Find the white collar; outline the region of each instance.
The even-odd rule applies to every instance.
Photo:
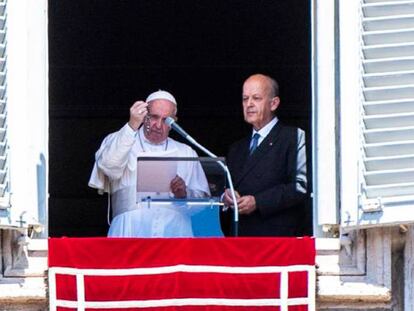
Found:
[[[264,139],[270,132],[275,125],[277,124],[278,120],[277,116],[275,116],[272,120],[258,131],[257,131],[254,129],[253,128],[252,136],[257,133],[260,135],[260,139]]]

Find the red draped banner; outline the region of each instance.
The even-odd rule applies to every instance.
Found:
[[[161,310],[165,311],[178,310],[209,310],[214,311],[277,310],[284,311],[315,310],[315,247],[313,238],[154,238],[150,239],[130,238],[50,238],[49,243],[49,274],[50,310],[68,311],[73,310],[135,310],[146,311]]]

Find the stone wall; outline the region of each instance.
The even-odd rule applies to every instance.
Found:
[[[47,280],[46,276],[47,266],[47,239],[31,239],[28,234],[28,230],[8,230],[0,230],[0,240],[1,246],[0,250],[2,259],[0,282],[0,310],[48,310],[47,303]]]

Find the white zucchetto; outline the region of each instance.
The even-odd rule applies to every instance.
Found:
[[[171,102],[176,105],[177,105],[176,101],[173,95],[170,93],[166,91],[160,90],[157,91],[152,93],[147,97],[146,101],[147,103],[154,100],[162,99],[167,100]]]

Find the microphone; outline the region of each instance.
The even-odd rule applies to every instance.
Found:
[[[188,140],[192,141],[193,140],[191,136],[181,127],[180,127],[172,117],[167,117],[164,122],[170,127],[176,131],[179,134]]]

